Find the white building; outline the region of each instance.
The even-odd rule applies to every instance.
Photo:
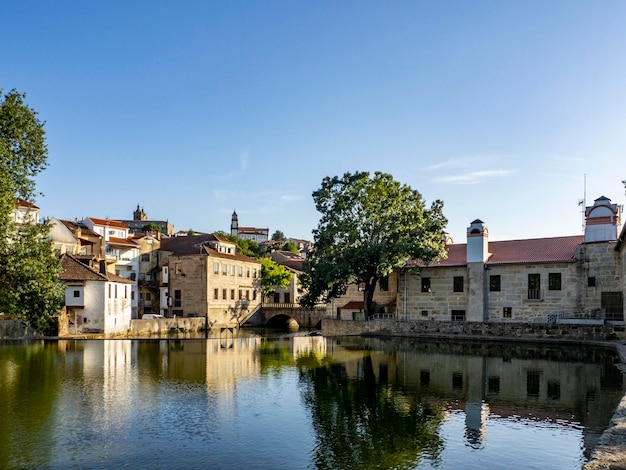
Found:
[[[62,272],[59,278],[66,284],[65,305],[69,320],[69,333],[100,333],[111,335],[124,333],[130,328],[131,310],[132,281],[107,272],[104,260],[99,271],[86,266],[68,253],[61,256]]]
[[[108,263],[114,264],[114,273],[118,276],[133,281],[131,298],[132,306],[132,318],[138,318],[138,289],[137,284],[139,269],[139,256],[140,252],[138,243],[130,238],[130,231],[128,226],[122,222],[114,220],[89,217],[81,221],[85,226],[103,237],[103,242],[105,245],[105,257]]]

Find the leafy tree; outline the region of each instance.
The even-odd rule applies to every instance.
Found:
[[[304,274],[301,278],[307,293],[301,298],[301,305],[309,307],[321,300],[326,302],[344,294],[349,284],[358,283],[364,286],[364,308],[366,316],[371,313],[374,292],[379,281],[390,274],[393,269],[400,268],[411,258],[427,263],[445,257],[445,248],[442,238],[442,233],[447,221],[442,212],[443,203],[437,200],[427,209],[420,193],[396,181],[388,174],[377,172],[371,177],[368,172],[345,173],[342,177],[324,178],[321,188],[313,193],[316,208],[322,215],[318,227],[314,232],[315,249],[308,257],[304,265]]]
[[[285,240],[285,236],[283,232],[279,230],[276,230],[272,236],[271,239],[274,241],[283,241]]]
[[[0,312],[27,320],[36,328],[45,333],[52,324],[52,317],[59,312],[60,302],[63,296],[63,285],[59,279],[60,263],[53,253],[51,241],[47,238],[51,226],[46,222],[37,225],[34,220],[26,220],[18,224],[13,216],[19,198],[29,201],[34,200],[35,184],[34,177],[47,166],[47,149],[43,124],[37,117],[37,113],[24,103],[25,95],[13,90],[3,96],[0,89]]]
[[[150,223],[145,225],[141,228],[144,233],[149,232],[161,232],[161,226],[155,223]]]
[[[222,231],[218,231],[214,233],[221,237],[226,239],[236,244],[237,253],[238,252],[247,256],[252,257],[258,257],[260,253],[260,248],[258,242],[253,240],[243,239],[238,238],[238,237]]]
[[[283,251],[289,251],[296,254],[299,254],[299,251],[296,244],[293,242],[288,242],[284,244],[282,248]]]
[[[292,273],[288,271],[283,265],[277,265],[274,261],[269,258],[261,258],[258,260],[262,263],[260,285],[260,291],[263,296],[267,296],[277,288],[282,289],[286,289],[289,285],[293,277]]]

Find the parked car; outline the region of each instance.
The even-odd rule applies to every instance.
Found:
[[[159,314],[144,314],[142,317],[142,319],[164,319],[165,317],[163,315]]]

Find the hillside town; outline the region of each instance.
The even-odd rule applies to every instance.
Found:
[[[262,309],[276,307],[298,309],[302,290],[298,279],[308,252],[314,249],[313,242],[299,239],[286,239],[297,247],[298,253],[282,250],[270,236],[269,228],[240,226],[237,212],[232,213],[229,239],[223,233],[197,233],[177,232],[168,220],[151,220],[138,204],[131,220],[115,220],[93,217],[77,220],[51,219],[50,237],[56,254],[61,257],[63,270],[61,277],[66,287],[64,307],[72,333],[99,333],[114,335],[128,332],[132,320],[146,318],[203,318],[211,326],[241,326]],[[365,317],[362,288],[352,284],[344,295],[320,307],[324,318],[353,321],[375,319],[439,322],[536,323],[573,322],[623,325],[626,271],[625,226],[621,225],[622,207],[601,196],[585,209],[584,235],[557,236],[550,238],[490,241],[487,223],[477,219],[468,224],[466,243],[457,243],[444,233],[447,255],[446,259],[427,265],[413,259],[382,281],[374,295],[374,311]],[[255,241],[264,254],[294,274],[289,286],[262,297],[259,290],[261,261],[238,252],[233,238]],[[39,208],[21,199],[14,215],[17,222],[30,218],[38,222]]]

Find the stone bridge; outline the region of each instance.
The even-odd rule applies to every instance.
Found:
[[[326,307],[322,306],[311,309],[305,309],[296,304],[276,303],[278,304],[265,304],[251,317],[247,320],[246,325],[251,326],[266,326],[285,327],[293,324],[294,320],[300,327],[315,328],[321,329],[321,321],[326,315]]]

